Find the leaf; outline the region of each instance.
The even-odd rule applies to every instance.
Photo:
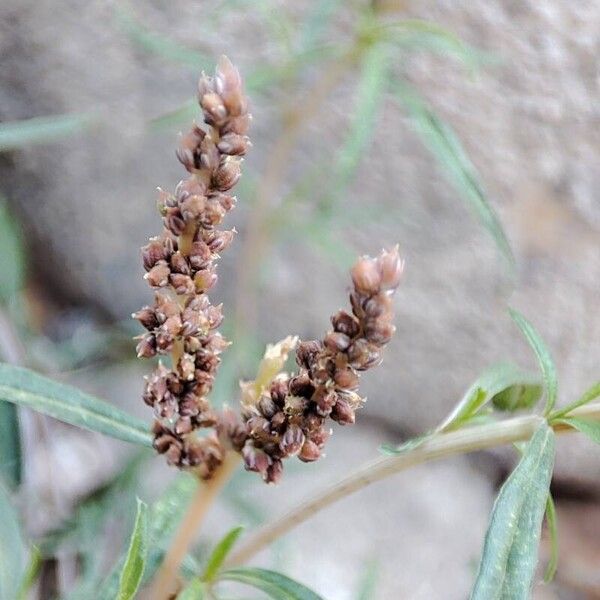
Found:
[[[355,108],[351,117],[350,131],[343,145],[338,151],[338,157],[333,176],[328,188],[333,190],[330,195],[321,201],[321,207],[328,211],[348,186],[373,137],[375,129],[375,123],[379,113],[378,109],[381,103],[387,87],[390,68],[389,49],[383,44],[374,44],[365,51],[362,64],[362,68],[356,92]]]
[[[372,560],[367,563],[361,578],[356,595],[356,600],[372,600],[375,596],[375,592],[377,585],[379,573],[379,566],[376,560]]]
[[[205,597],[205,587],[204,583],[197,578],[193,578],[189,584],[177,595],[177,600],[203,600]]]
[[[13,507],[7,490],[0,484],[0,600],[14,600],[18,597],[20,588],[26,569],[26,559],[27,553],[20,527],[17,513]]]
[[[537,358],[543,375],[546,391],[546,403],[544,409],[544,414],[548,415],[553,408],[556,402],[558,386],[556,369],[553,360],[547,347],[542,339],[531,323],[521,314],[514,309],[510,308],[509,313],[511,317],[526,338],[534,352]]]
[[[305,49],[311,48],[317,44],[325,31],[330,24],[338,6],[341,4],[341,0],[319,0],[314,3],[314,7],[304,22],[300,32],[300,46]]]
[[[556,511],[555,504],[551,494],[548,494],[545,515],[550,541],[550,558],[545,571],[544,580],[546,583],[550,583],[554,578],[557,569],[559,556],[558,533]]]
[[[28,145],[46,143],[79,133],[91,127],[97,120],[93,114],[88,113],[37,117],[19,121],[0,123],[0,152],[12,150]]]
[[[34,546],[31,548],[29,560],[27,567],[23,576],[19,587],[19,591],[17,596],[17,600],[27,600],[29,591],[33,585],[39,573],[43,560],[41,553],[38,548]]]
[[[20,429],[16,407],[11,403],[0,401],[0,478],[13,489],[21,483],[21,460]]]
[[[600,422],[580,418],[570,417],[565,417],[563,418],[557,419],[552,423],[560,423],[567,424],[583,434],[596,444],[600,444]]]
[[[434,431],[429,431],[429,432],[411,439],[400,445],[396,445],[387,443],[381,445],[379,449],[382,454],[393,456],[403,454],[417,448],[430,439],[433,435]]]
[[[215,578],[225,559],[241,534],[244,528],[240,526],[232,529],[219,541],[209,558],[201,579],[206,582],[210,582]]]
[[[599,397],[600,397],[600,382],[597,382],[587,390],[576,400],[562,408],[561,408],[554,412],[551,416],[552,419],[565,416],[575,409],[586,404]]]
[[[495,502],[486,536],[481,560],[476,580],[470,600],[489,600],[528,599],[535,571],[542,521],[548,495],[554,460],[554,431],[544,422],[537,430],[528,444],[519,463],[502,487]]]
[[[129,548],[123,569],[121,573],[117,600],[129,600],[134,598],[143,576],[148,548],[147,504],[138,499],[137,502],[137,514],[133,532],[130,541]]]
[[[10,214],[7,203],[4,199],[0,198],[0,255],[2,258],[2,267],[0,270],[0,301],[7,303],[14,299],[17,294],[21,289],[23,284],[25,268],[25,263],[24,252],[21,234],[16,220]]]
[[[219,580],[223,580],[234,581],[251,586],[262,591],[275,600],[323,600],[321,596],[312,591],[308,588],[284,575],[274,571],[257,568],[237,568],[225,571],[219,576]]]
[[[467,391],[452,411],[440,425],[436,431],[448,431],[458,428],[473,417],[486,404],[491,401],[500,410],[514,410],[532,407],[540,398],[543,392],[540,378],[520,369],[512,363],[499,363],[486,370]]]
[[[31,408],[55,418],[79,427],[98,432],[125,441],[151,447],[152,439],[146,423],[105,402],[68,385],[57,382],[29,370],[0,363],[0,399]]]
[[[511,273],[514,273],[514,257],[501,223],[491,205],[480,181],[479,176],[474,166],[468,158],[459,140],[451,128],[432,112],[425,102],[415,90],[404,82],[393,80],[392,89],[401,103],[407,108],[414,123],[424,142],[443,167],[459,192],[478,216],[480,221],[494,239],[498,248],[508,263]]]

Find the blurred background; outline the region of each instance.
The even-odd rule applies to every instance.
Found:
[[[362,378],[369,400],[355,427],[335,430],[326,460],[287,469],[284,483],[275,490],[242,473],[232,482],[204,534],[219,538],[231,523],[257,525],[377,454],[381,442],[398,442],[436,425],[484,368],[504,358],[535,369],[535,360],[505,311],[509,302],[532,320],[550,346],[559,369],[561,402],[566,404],[598,378],[600,362],[600,200],[600,105],[600,7],[596,1],[521,1],[213,0],[209,2],[5,0],[0,6],[0,358],[75,384],[149,420],[151,416],[141,400],[142,378],[152,365],[135,360],[131,312],[152,299],[143,281],[139,247],[162,227],[155,209],[157,185],[171,191],[184,173],[174,154],[178,134],[200,115],[193,96],[200,70],[212,71],[219,55],[226,52],[244,76],[253,111],[252,144],[237,191],[238,205],[227,223],[240,233],[221,262],[216,297],[224,303],[224,334],[235,343],[227,352],[212,401],[236,404],[238,379],[252,377],[265,344],[293,333],[307,339],[324,335],[331,314],[347,302],[348,270],[356,256],[400,243],[407,270],[397,298],[397,333],[378,372]],[[509,450],[447,460],[397,476],[319,514],[261,557],[331,599],[465,599],[472,582],[494,493],[515,458]],[[17,485],[27,531],[40,541],[45,590],[69,591],[64,597],[89,598],[130,531],[136,496],[158,498],[175,474],[150,454],[133,455],[126,445],[2,404],[0,424],[3,477]],[[600,598],[600,451],[581,436],[559,439],[553,488],[558,508],[561,554],[556,583],[535,589],[535,599]],[[169,493],[185,499],[186,481],[178,479]],[[120,511],[106,510],[115,494],[120,497]]]

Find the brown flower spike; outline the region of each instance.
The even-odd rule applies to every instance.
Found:
[[[207,397],[212,388],[222,351],[229,345],[217,330],[222,320],[221,306],[212,305],[207,293],[217,281],[215,261],[232,240],[235,231],[217,229],[225,216],[235,205],[235,198],[227,194],[240,177],[241,158],[250,145],[246,134],[250,119],[239,73],[227,58],[221,57],[214,78],[200,77],[198,99],[204,115],[205,129],[194,124],[190,132],[182,137],[176,156],[191,175],[178,184],[173,195],[160,190],[158,204],[164,225],[163,232],[142,249],[145,278],[156,291],[154,303],[132,315],[147,329],[136,348],[140,358],[171,354],[171,369],[161,363],[147,379],[143,400],[155,410],[154,446],[172,465],[194,469],[201,478],[210,479],[228,451],[241,452],[246,469],[260,473],[266,482],[278,482],[283,470],[283,460],[292,456],[309,463],[318,459],[330,434],[328,418],[343,425],[354,423],[356,410],[365,402],[358,392],[359,373],[381,363],[381,351],[394,333],[392,298],[404,268],[396,247],[374,258],[362,257],[352,269],[351,312],[341,310],[331,317],[332,328],[321,341],[304,341],[296,348],[297,374],[280,373],[288,353],[296,347],[297,338],[290,337],[268,348],[255,381],[243,384],[241,417],[231,410],[213,411]]]

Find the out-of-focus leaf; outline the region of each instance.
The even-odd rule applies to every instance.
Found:
[[[33,409],[73,425],[114,437],[121,440],[145,446],[152,446],[151,436],[146,423],[103,401],[72,387],[49,379],[27,369],[0,363],[0,399]]]
[[[552,414],[552,418],[559,418],[568,415],[571,411],[592,401],[599,397],[600,397],[600,382],[596,382],[576,400],[562,408],[560,408]]]
[[[34,546],[31,549],[28,564],[20,584],[17,600],[27,600],[29,591],[37,578],[43,560],[41,553],[38,548]]]
[[[206,582],[210,582],[215,579],[224,561],[244,529],[243,527],[235,527],[226,534],[218,543],[208,559],[204,572],[201,579]]]
[[[388,85],[390,68],[389,55],[389,48],[381,44],[373,44],[364,52],[359,80],[357,85],[355,106],[351,119],[350,130],[346,139],[342,146],[338,151],[338,157],[333,176],[328,186],[331,192],[321,203],[322,207],[328,210],[343,193],[347,188],[374,134],[375,123],[379,114],[378,110]]]
[[[177,600],[204,600],[205,596],[205,587],[204,583],[197,578],[193,578],[186,586],[177,596]]]
[[[582,433],[592,441],[597,444],[600,444],[600,422],[574,417],[566,417],[557,419],[553,422],[567,424],[574,428],[578,431]]]
[[[16,407],[12,404],[4,401],[0,401],[0,479],[5,481],[6,484],[13,488],[19,485],[21,481],[21,454],[19,422]]]
[[[544,577],[545,583],[550,583],[554,578],[557,569],[559,557],[559,546],[558,537],[557,518],[555,504],[551,494],[548,494],[545,515],[550,541],[550,558],[547,565]]]
[[[302,24],[300,34],[300,47],[306,49],[312,48],[319,43],[327,28],[331,23],[332,19],[335,14],[337,9],[341,4],[341,0],[316,0],[313,4],[312,9]]]
[[[262,591],[275,600],[323,600],[319,595],[303,585],[278,572],[257,568],[237,568],[225,571],[221,573],[219,580],[228,581],[234,581],[251,586]]]
[[[548,495],[554,460],[554,431],[544,422],[526,446],[523,457],[498,494],[487,531],[477,577],[470,600],[513,599],[527,599],[529,595],[536,567],[541,526]]]
[[[414,123],[424,142],[443,167],[461,195],[478,216],[481,222],[492,236],[501,252],[506,259],[512,272],[514,271],[514,258],[508,240],[501,224],[487,197],[475,168],[466,155],[458,138],[448,125],[432,112],[418,93],[404,82],[393,80],[392,88],[399,101],[407,108]]]
[[[379,566],[376,560],[370,560],[367,564],[360,580],[356,595],[356,600],[372,600],[376,597],[375,592],[377,586],[379,575]]]
[[[0,600],[14,600],[18,597],[22,580],[26,570],[26,564],[27,550],[22,536],[17,513],[13,507],[7,490],[0,484]]]
[[[131,10],[120,4],[114,7],[115,19],[117,23],[129,37],[135,43],[146,51],[170,60],[188,65],[196,70],[212,68],[213,59],[206,54],[182,44],[165,35],[158,34],[143,26],[137,19]]]
[[[71,114],[39,117],[18,121],[0,123],[0,152],[14,150],[23,146],[50,142],[82,132],[92,126],[96,121],[96,117],[88,112],[81,114]]]
[[[536,356],[543,375],[546,391],[546,401],[544,410],[544,414],[548,415],[553,408],[556,402],[558,385],[555,365],[550,353],[546,345],[539,334],[528,320],[520,313],[514,309],[509,309],[510,316],[517,325],[529,343]]]
[[[129,600],[134,598],[143,576],[148,548],[147,505],[139,499],[137,501],[137,515],[126,559],[121,573],[117,600]]]
[[[458,428],[471,419],[486,404],[491,401],[500,410],[514,410],[531,407],[539,400],[543,392],[542,383],[538,376],[525,372],[512,363],[500,363],[489,368],[475,381],[452,411],[440,425],[437,431],[448,431]]]
[[[23,284],[25,268],[25,263],[23,246],[20,232],[16,221],[10,214],[7,203],[4,199],[0,198],[0,302],[8,303],[13,299],[20,290]]]

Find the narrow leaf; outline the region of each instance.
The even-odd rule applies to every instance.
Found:
[[[284,575],[274,571],[257,568],[239,568],[235,569],[231,569],[221,573],[219,580],[225,580],[234,581],[251,586],[262,591],[275,600],[323,600],[322,597],[303,585],[291,579]]]
[[[7,203],[4,199],[0,198],[0,255],[2,258],[2,265],[0,269],[0,301],[7,303],[13,299],[22,287],[24,278],[25,268],[25,262],[22,238],[17,222],[12,216],[9,211]]]
[[[453,131],[433,113],[416,91],[405,83],[394,80],[392,84],[392,88],[400,102],[407,108],[414,123],[424,142],[443,167],[461,195],[468,203],[478,216],[480,221],[489,232],[495,241],[500,251],[507,261],[512,272],[514,268],[514,258],[507,238],[500,221],[490,204],[479,178],[477,171],[466,155],[459,140]]]
[[[475,416],[482,407],[491,401],[498,409],[511,411],[531,407],[540,399],[543,390],[539,376],[525,372],[512,363],[499,363],[487,369],[471,386],[451,412],[439,426],[437,431],[448,431],[458,428]]]
[[[596,444],[600,444],[600,422],[579,418],[571,417],[559,418],[553,422],[567,424],[574,428],[583,434]]]
[[[521,460],[501,489],[495,502],[485,540],[477,577],[470,600],[528,599],[536,566],[539,541],[543,516],[547,501],[554,460],[554,432],[544,421],[525,448]]]
[[[377,587],[379,572],[379,566],[376,560],[370,560],[367,564],[362,575],[355,598],[358,600],[372,600],[375,596],[375,591]]]
[[[146,423],[105,402],[68,385],[51,380],[27,369],[0,363],[0,399],[33,409],[73,425],[114,437],[121,440],[146,446],[152,446],[151,436]]]
[[[18,417],[16,408],[13,404],[0,400],[0,478],[8,485],[13,488],[19,485],[21,480],[21,456],[20,431]]]
[[[568,415],[571,411],[592,401],[599,397],[600,397],[600,382],[597,382],[587,390],[576,400],[562,408],[559,409],[553,413],[552,418],[559,418]]]
[[[43,560],[40,550],[35,546],[31,548],[28,564],[20,584],[17,600],[27,600],[28,596],[28,593],[36,579],[39,573]]]
[[[206,582],[210,582],[215,578],[225,559],[241,534],[244,528],[240,526],[232,529],[219,541],[209,558],[201,579]]]
[[[528,341],[536,356],[542,372],[546,389],[546,402],[543,414],[548,415],[553,408],[556,402],[558,382],[556,370],[554,362],[546,345],[538,333],[533,326],[524,316],[514,309],[509,309],[510,315]]]
[[[549,494],[547,499],[545,517],[550,540],[550,558],[545,571],[544,580],[547,583],[551,582],[554,578],[557,569],[559,556],[558,532],[557,525],[557,520],[555,504],[551,494]]]
[[[19,595],[20,586],[26,571],[26,559],[27,553],[24,541],[22,536],[17,513],[13,507],[7,490],[0,483],[0,600],[15,600]]]
[[[197,578],[194,578],[177,596],[177,600],[204,600],[205,596],[205,587],[204,583]]]
[[[129,548],[123,569],[121,573],[117,600],[129,600],[134,598],[143,576],[148,548],[147,547],[148,526],[147,525],[147,505],[139,499],[137,501],[137,514],[133,532],[130,541]]]
[[[31,118],[26,120],[0,123],[0,152],[12,150],[28,145],[45,143],[76,134],[88,129],[96,120],[92,114],[71,114]]]

